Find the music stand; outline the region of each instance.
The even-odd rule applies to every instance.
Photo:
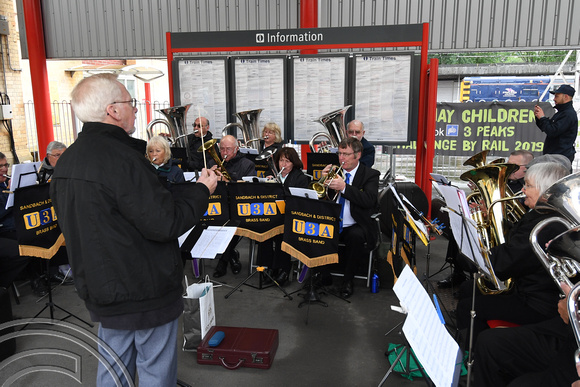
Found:
[[[207,246],[208,242],[207,240],[204,241],[200,239],[205,230],[209,227],[207,223],[203,223],[195,226],[179,238],[180,248],[183,253],[187,254],[188,258],[192,260],[192,267],[196,278],[200,277],[199,267],[198,265],[199,261],[204,262],[205,259],[220,259],[223,254],[220,253],[213,255],[214,251],[210,252],[213,256],[211,258],[202,256],[196,257],[192,256],[199,250],[194,250],[195,246],[199,247],[198,242]],[[219,286],[223,286],[233,288],[232,286],[213,279],[208,280]],[[227,225],[229,221],[219,228],[221,229]],[[229,241],[231,241],[231,236],[229,236]],[[234,227],[235,222],[231,224]],[[212,241],[208,241],[210,245]],[[204,269],[205,265],[203,265]]]
[[[14,216],[20,253],[21,255],[42,258],[46,263],[46,280],[48,284],[48,303],[32,318],[36,318],[48,308],[50,312],[50,317],[54,320],[54,308],[58,309],[68,314],[60,321],[73,317],[91,327],[93,325],[59,306],[53,301],[52,290],[48,276],[50,268],[50,260],[64,244],[64,237],[57,224],[49,194],[49,183],[18,188],[14,192]]]
[[[424,375],[428,384],[427,373],[434,384],[458,386],[462,358],[460,349],[444,327],[444,322],[433,306],[431,299],[421,283],[410,268],[406,265],[393,289],[400,301],[401,305],[405,305],[407,316],[402,328],[406,343],[404,345],[407,351],[414,347],[415,352],[414,356],[418,365],[420,359],[425,371]],[[378,386],[384,383],[405,351],[401,351],[397,359],[391,366]],[[427,325],[431,327],[428,331],[420,328]],[[431,345],[435,342],[437,346]]]

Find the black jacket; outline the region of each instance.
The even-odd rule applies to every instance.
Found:
[[[192,184],[190,189],[182,190],[180,198],[175,198],[160,183],[154,169],[144,155],[133,148],[134,142],[122,128],[112,125],[91,122],[85,124],[78,138],[60,158],[51,182],[51,196],[66,243],[78,293],[92,313],[101,316],[110,316],[158,310],[179,301],[182,296],[182,264],[177,238],[196,223],[207,209],[209,192],[203,184]]]
[[[528,305],[538,311],[545,314],[555,314],[559,297],[559,291],[554,282],[534,252],[529,240],[532,229],[543,219],[554,216],[553,213],[541,214],[533,210],[523,216],[510,232],[507,242],[491,249],[490,261],[497,277],[503,281],[512,278],[514,282],[514,291],[525,300]],[[564,230],[558,222],[558,226],[554,225],[549,226],[537,237],[542,247],[546,242]]]
[[[346,186],[345,193],[341,196],[350,201],[350,208],[352,217],[363,229],[367,238],[366,242],[372,247],[376,242],[376,228],[371,217],[378,209],[378,189],[380,172],[365,165],[359,162],[358,170],[351,184]]]
[[[361,141],[363,148],[362,154],[360,160],[360,162],[368,167],[372,167],[374,165],[375,157],[375,147],[367,140],[363,137]]]
[[[157,168],[157,172],[160,177],[165,178],[168,184],[171,185],[171,184],[184,183],[185,181],[184,173],[178,164],[178,160],[170,159],[167,163]]]
[[[238,151],[238,153],[231,160],[227,160],[223,163],[226,170],[234,182],[240,180],[246,176],[256,176],[256,171],[254,162],[247,158],[246,155]],[[212,159],[210,163],[208,160],[208,168],[216,164]]]
[[[578,118],[571,101],[567,103],[554,106],[559,111],[550,118],[545,117],[536,120],[536,124],[540,130],[546,133],[546,137],[544,145],[543,154],[560,154],[566,156],[573,162],[575,154],[574,144],[578,131]]]
[[[203,153],[197,150],[206,142],[212,139],[212,133],[208,131],[203,138],[203,142],[201,137],[197,137],[193,134],[188,135],[188,139],[189,151],[190,151],[188,165],[190,171],[201,171],[204,167]],[[219,149],[216,142],[215,150],[219,156]],[[207,163],[212,158],[206,153],[207,159]]]
[[[293,168],[287,176],[283,184],[286,195],[290,195],[289,187],[308,188],[310,180],[301,170]]]

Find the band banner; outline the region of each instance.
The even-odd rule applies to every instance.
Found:
[[[536,103],[530,102],[477,102],[473,103],[437,103],[435,148],[436,154],[454,156],[471,156],[484,150],[491,151],[488,155],[506,157],[512,152],[518,150],[527,150],[538,156],[542,154],[544,142],[546,136],[536,125],[533,110]],[[396,154],[415,154],[416,143],[412,141],[410,145],[396,147]],[[556,112],[549,102],[541,102],[537,104],[543,109],[546,116],[551,118]]]
[[[20,255],[39,257],[45,259],[51,259],[62,245],[64,245],[64,237],[57,223],[57,217],[49,193],[50,182],[46,184],[34,185],[16,189],[14,193],[14,217],[20,251]]]
[[[319,180],[322,176],[322,171],[328,164],[337,165],[339,164],[338,157],[337,153],[308,153],[307,160],[307,173],[312,176],[314,180]]]
[[[230,212],[228,200],[228,193],[227,184],[224,182],[218,182],[217,186],[213,194],[209,198],[208,209],[201,219],[201,222],[209,226],[221,226],[230,220]]]
[[[230,200],[231,221],[239,221],[239,225],[236,232],[236,235],[247,237],[258,242],[262,242],[276,235],[282,234],[284,229],[285,208],[284,191],[282,184],[272,182],[262,183],[257,182],[251,183],[244,182],[238,183],[228,183],[228,189]]]
[[[293,196],[286,196],[286,217],[284,225],[284,235],[282,245],[282,250],[295,257],[310,268],[338,262],[339,220],[341,208],[339,204],[329,201],[322,201]]]

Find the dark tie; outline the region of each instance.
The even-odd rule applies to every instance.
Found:
[[[341,196],[339,200],[339,203],[341,206],[340,220],[339,233],[342,232],[343,226],[343,221],[344,209],[345,201],[346,199],[341,195]],[[345,182],[348,186],[350,179],[350,173],[347,172],[345,175],[346,177]]]

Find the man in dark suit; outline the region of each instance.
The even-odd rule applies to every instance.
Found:
[[[368,167],[372,167],[374,165],[375,157],[375,148],[364,136],[365,132],[364,125],[361,121],[357,120],[353,120],[348,123],[347,128],[347,135],[353,137],[357,138],[361,143],[363,147],[363,150],[361,155],[360,162]]]
[[[344,170],[345,178],[338,176],[329,183],[328,188],[339,193],[337,203],[344,204],[341,213],[341,220],[340,241],[346,245],[339,259],[345,260],[345,269],[343,282],[339,289],[341,297],[348,298],[354,293],[353,282],[356,268],[357,258],[363,255],[365,241],[369,247],[374,245],[376,237],[371,216],[377,209],[378,188],[380,172],[364,165],[360,161],[363,149],[362,143],[355,137],[350,137],[340,142],[338,151],[339,161]],[[328,164],[323,171],[323,175],[328,174],[332,166]]]
[[[212,133],[209,131],[210,127],[210,121],[205,117],[197,117],[193,125],[194,130],[193,134],[188,135],[189,154],[188,167],[190,171],[201,171],[205,167],[204,164],[203,153],[197,150],[206,142],[212,139]]]

